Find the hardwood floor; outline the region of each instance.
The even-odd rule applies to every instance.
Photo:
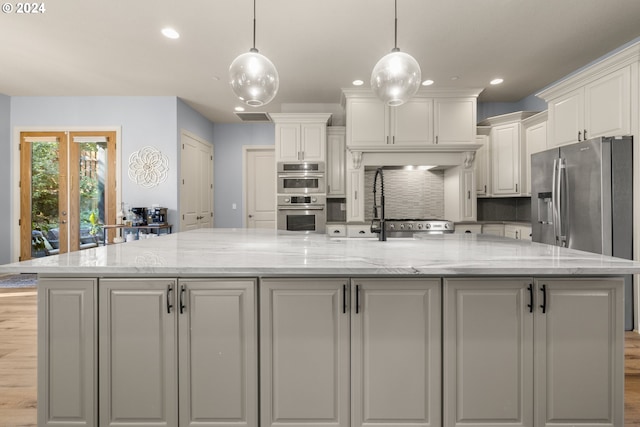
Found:
[[[37,317],[35,289],[29,288],[19,289],[0,289],[0,427],[24,427],[37,425],[36,412],[36,324]],[[640,335],[627,331],[625,342],[625,427],[640,427]]]
[[[36,295],[35,288],[1,288],[0,293],[0,427],[37,426],[36,409],[36,389],[37,383],[36,372],[36,334],[37,320],[36,311]]]

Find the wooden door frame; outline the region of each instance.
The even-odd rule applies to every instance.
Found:
[[[20,174],[21,170],[20,163],[20,152],[19,145],[21,140],[20,135],[23,132],[81,132],[85,131],[102,132],[115,132],[116,148],[115,186],[116,190],[116,194],[115,199],[116,207],[120,205],[122,196],[122,160],[121,140],[122,130],[121,126],[22,126],[13,128],[13,136],[11,146],[11,174],[10,193],[11,207],[10,217],[11,225],[10,229],[11,251],[11,262],[18,262],[20,254],[20,227],[19,222],[21,213],[20,186]]]
[[[269,150],[274,152],[274,159],[275,157],[275,145],[242,145],[242,199],[243,203],[242,210],[242,225],[245,229],[248,225],[247,221],[248,189],[248,175],[247,177],[248,171],[247,167],[248,159],[248,153],[251,151],[265,151]],[[274,187],[278,184],[274,181]],[[274,190],[274,194],[278,192]],[[277,211],[276,214],[277,217]]]

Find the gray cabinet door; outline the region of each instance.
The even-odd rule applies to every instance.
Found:
[[[71,425],[79,427],[91,427],[97,425],[97,382],[96,371],[97,359],[95,307],[97,279],[38,279],[38,426],[52,426]]]
[[[100,426],[132,427],[136,426],[155,427],[176,426],[178,421],[177,369],[176,298],[176,279],[101,279],[99,286],[99,328]]]
[[[586,278],[536,280],[538,305],[535,321],[536,427],[565,425],[578,426],[623,426],[624,354],[623,299],[623,278],[590,279]],[[544,314],[541,309],[541,304],[545,306]],[[546,294],[546,305],[543,290]]]
[[[179,281],[178,305],[179,343],[179,398],[180,426],[213,427],[217,426],[256,427],[258,414],[257,343],[255,294],[256,280],[189,279]]]
[[[344,305],[348,279],[268,279],[260,282],[260,329],[261,427],[280,426],[349,427],[349,314]]]
[[[441,314],[440,279],[352,279],[351,330],[352,426],[394,426],[429,427],[441,426]]]
[[[533,427],[533,336],[534,314],[530,312],[529,304],[534,304],[529,286],[533,286],[533,279],[519,278],[444,279],[444,351],[443,355],[444,389],[444,426],[485,427],[489,425],[499,427]]]

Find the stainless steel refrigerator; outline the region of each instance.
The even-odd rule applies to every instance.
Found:
[[[632,137],[600,137],[531,155],[532,233],[533,241],[628,259],[633,258],[633,151]],[[625,330],[633,329],[633,296],[632,275],[625,277]]]

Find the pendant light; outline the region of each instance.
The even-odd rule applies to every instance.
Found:
[[[395,0],[395,38],[394,47],[391,52],[379,60],[372,71],[371,80],[371,87],[376,95],[389,106],[398,106],[403,104],[417,92],[421,82],[421,71],[418,62],[410,55],[400,51],[397,45],[397,0]]]
[[[276,96],[279,86],[279,78],[278,73],[273,63],[266,57],[258,52],[255,47],[256,19],[256,1],[253,1],[253,46],[249,52],[240,55],[233,61],[229,69],[229,82],[233,91],[242,102],[253,107],[259,107],[267,104]]]

